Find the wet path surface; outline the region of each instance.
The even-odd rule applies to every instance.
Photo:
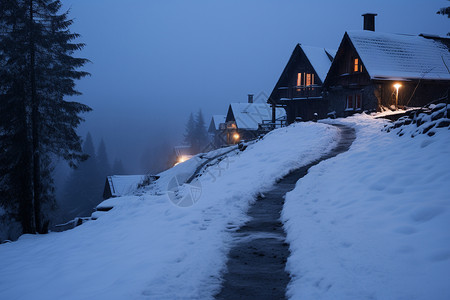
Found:
[[[333,125],[340,129],[341,137],[336,147],[316,161],[293,171],[278,181],[272,189],[259,198],[249,210],[248,214],[252,219],[234,233],[236,243],[230,252],[227,264],[227,272],[223,278],[223,287],[215,299],[285,299],[286,287],[290,280],[289,274],[285,272],[285,264],[289,255],[289,246],[285,241],[286,235],[280,221],[280,215],[284,202],[284,195],[293,189],[298,180],[307,174],[309,168],[324,160],[335,156],[348,150],[355,138],[355,129],[342,125]]]

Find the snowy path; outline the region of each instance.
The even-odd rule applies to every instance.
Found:
[[[154,184],[129,195],[105,200],[102,205],[114,207],[107,212],[96,212],[97,220],[89,222],[68,231],[43,235],[24,235],[16,242],[0,245],[0,299],[98,300],[114,300],[211,299],[220,291],[221,275],[226,266],[227,256],[234,231],[243,226],[248,219],[246,214],[260,191],[267,191],[279,179],[290,172],[317,159],[336,145],[338,134],[336,127],[318,123],[300,123],[272,131],[244,151],[232,152],[218,164],[210,167],[192,182],[194,186],[202,186],[194,205],[182,207],[175,205],[172,196],[174,178],[180,178],[183,183],[202,163],[203,159],[191,159],[159,174],[160,178]],[[177,195],[182,197],[190,195],[189,185],[185,184],[177,187]],[[207,153],[204,158],[213,157],[228,149]]]
[[[285,265],[289,254],[288,245],[285,241],[286,234],[280,221],[280,213],[283,207],[285,194],[294,189],[297,181],[308,173],[309,168],[325,160],[347,151],[355,138],[355,130],[349,126],[341,125],[333,125],[339,128],[340,134],[340,139],[336,147],[318,159],[293,171],[278,181],[270,191],[264,193],[249,210],[250,221],[234,233],[234,246],[230,251],[227,263],[227,272],[224,276],[222,289],[216,297],[218,299],[281,299],[285,298],[286,287],[289,282],[289,276],[285,271]]]

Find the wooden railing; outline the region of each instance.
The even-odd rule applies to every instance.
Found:
[[[282,87],[278,88],[279,92],[279,98],[282,99],[309,98],[316,97],[320,97],[322,92],[322,87],[318,85],[313,85],[309,86],[300,86],[286,87]]]

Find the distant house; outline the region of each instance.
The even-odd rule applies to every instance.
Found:
[[[123,196],[128,194],[133,191],[138,187],[138,184],[143,182],[147,175],[113,175],[111,176],[107,176],[105,185],[104,189],[103,198],[105,200],[110,198]]]
[[[213,115],[208,129],[208,133],[211,141],[215,147],[220,147],[226,145],[226,138],[225,129],[224,131],[225,126],[226,116],[224,115]]]
[[[319,118],[323,118],[327,116],[328,103],[322,96],[322,86],[336,51],[323,48],[306,46],[297,44],[290,58],[272,92],[269,98],[268,102],[273,108],[280,107],[286,110],[288,124],[292,123],[296,120],[312,120],[316,113]]]
[[[434,100],[438,100],[446,95],[450,86],[450,73],[446,67],[450,67],[450,54],[449,50],[450,38],[422,35],[417,36],[374,32],[374,20],[375,14],[364,14],[364,31],[349,31],[345,33],[324,83],[327,98],[329,102],[329,111],[340,117],[346,116],[361,111],[376,111],[385,107],[422,106]]]
[[[255,138],[261,134],[267,132],[271,127],[272,109],[267,103],[253,103],[253,98],[249,96],[249,103],[234,103],[230,104],[225,122],[226,130],[226,138],[227,144],[235,144],[241,140],[247,140]],[[280,108],[275,108],[275,119],[279,121],[280,124],[284,122],[286,115],[284,109]]]

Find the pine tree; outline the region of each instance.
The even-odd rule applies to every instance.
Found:
[[[195,135],[195,142],[196,152],[199,152],[204,150],[208,143],[208,136],[206,128],[205,123],[201,109],[197,112],[195,123],[195,131],[194,129]]]
[[[193,114],[191,113],[187,122],[185,131],[184,138],[185,143],[190,145],[193,146],[194,146],[195,140],[195,133],[196,123]]]
[[[2,174],[11,185],[2,184],[0,191],[8,196],[3,200],[22,224],[23,233],[45,232],[42,207],[51,207],[53,189],[51,177],[51,160],[54,155],[64,158],[72,167],[85,158],[81,150],[81,141],[75,130],[83,119],[78,114],[91,110],[88,106],[74,102],[65,101],[64,97],[80,94],[74,88],[74,81],[89,74],[77,69],[85,64],[88,60],[73,57],[73,52],[80,49],[85,45],[72,42],[79,36],[70,32],[69,28],[72,23],[68,18],[68,12],[58,14],[62,3],[58,0],[1,0],[0,5],[0,93],[1,106],[0,117],[0,142],[3,149],[0,169]]]
[[[184,141],[191,146],[193,153],[198,153],[204,149],[208,145],[208,137],[207,131],[201,108],[195,116],[191,113],[189,117],[188,121],[186,125],[186,131],[184,137]]]
[[[0,186],[0,205],[4,206],[10,213],[11,217],[20,221],[24,233],[32,233],[36,231],[34,216],[32,174],[31,170],[33,150],[31,146],[30,126],[30,100],[28,96],[29,82],[28,84],[26,52],[27,54],[26,7],[17,1],[6,0],[0,2],[0,102],[0,141],[1,145],[0,172],[1,181]]]

